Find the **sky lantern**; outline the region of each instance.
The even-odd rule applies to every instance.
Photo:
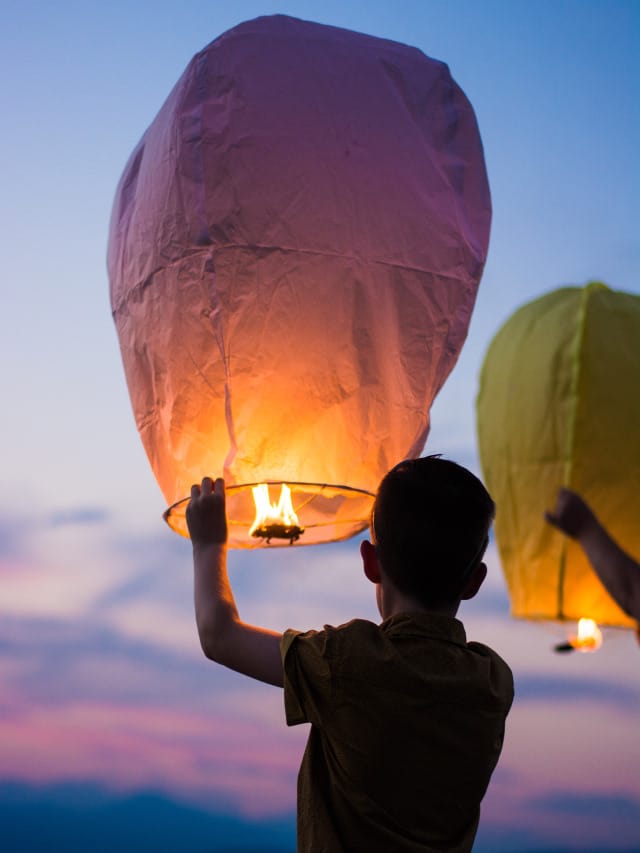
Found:
[[[444,64],[401,44],[280,15],[246,22],[221,35],[193,58],[129,159],[116,192],[109,235],[108,260],[112,309],[136,422],[151,465],[169,507],[165,516],[172,528],[186,535],[184,512],[190,485],[207,475],[226,477],[231,546],[322,542],[346,538],[365,528],[377,482],[395,462],[421,454],[429,429],[429,407],[457,359],[466,334],[487,250],[492,211],[482,148],[473,109]]]
[[[631,628],[635,624],[616,604],[599,581],[579,545],[544,521],[543,512],[554,507],[558,489],[563,485],[579,493],[586,499],[610,533],[628,553],[640,554],[640,296],[612,290],[597,281],[584,286],[557,289],[520,308],[505,323],[490,344],[481,370],[477,409],[479,448],[484,478],[498,506],[494,530],[514,616],[533,619],[580,620],[578,633],[567,646],[590,650],[599,646],[599,624]]]

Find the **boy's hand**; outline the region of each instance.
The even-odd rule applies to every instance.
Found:
[[[566,488],[561,488],[558,493],[554,512],[545,511],[545,519],[566,534],[574,538],[578,538],[595,522],[595,518],[591,510],[584,500],[576,493]]]
[[[210,477],[204,477],[201,485],[195,484],[191,486],[191,498],[186,511],[186,519],[193,546],[203,546],[213,544],[224,544],[227,540],[227,524],[225,502],[225,484],[223,478],[217,478],[214,483]]]

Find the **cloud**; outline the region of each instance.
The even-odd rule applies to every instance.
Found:
[[[0,612],[30,616],[75,618],[84,615],[106,624],[130,602],[157,602],[166,605],[161,615],[171,625],[180,621],[180,616],[172,619],[172,613],[182,605],[184,627],[180,630],[186,635],[186,623],[192,624],[192,604],[186,604],[191,587],[189,542],[171,533],[160,523],[152,533],[132,535],[116,517],[96,507],[88,507],[58,514],[37,512],[31,517],[25,513],[13,517],[0,514],[0,570],[4,579]],[[162,638],[161,620],[156,619],[156,633]]]
[[[560,853],[578,850],[588,853],[632,852],[640,849],[640,800],[632,793],[607,784],[595,775],[584,774],[575,786],[567,777],[567,756],[547,754],[546,760],[554,776],[554,781],[544,784],[528,775],[526,765],[513,772],[501,773],[501,764],[497,768],[482,806],[482,817],[473,853],[534,853]],[[600,785],[595,789],[580,790],[579,785]]]
[[[640,850],[640,799],[621,792],[604,790],[581,792],[558,790],[546,792],[532,800],[531,805],[534,812],[538,812],[542,827],[555,828],[556,835],[581,844],[580,849],[586,851],[596,850],[617,851]]]
[[[214,796],[239,813],[266,814],[291,807],[295,800],[295,779],[306,733],[304,727],[286,728],[281,690],[243,677],[206,660],[197,647],[195,636],[191,655],[137,640],[86,620],[27,619],[9,616],[0,621],[0,691],[3,697],[0,731],[1,777],[42,783],[83,778],[128,789],[154,785],[174,794],[186,791],[201,804]]]
[[[0,688],[5,712],[0,720],[0,748],[4,772],[28,783],[90,779],[129,791],[152,786],[169,797],[184,796],[199,804],[215,800],[237,813],[270,814],[294,807],[295,781],[307,727],[285,728],[281,692],[209,663],[200,652],[193,616],[191,553],[189,542],[159,524],[148,531],[127,529],[116,515],[100,524],[29,527],[24,515],[22,529],[31,551],[19,569],[3,576],[0,628]],[[516,704],[509,722],[506,755],[495,776],[496,804],[488,793],[486,814],[497,822],[507,799],[510,825],[532,814],[527,799],[543,790],[531,782],[534,776],[550,788],[557,778],[550,753],[575,770],[563,781],[569,786],[592,763],[597,762],[605,788],[632,789],[636,765],[627,742],[639,693],[628,677],[629,663],[624,636],[595,655],[562,660],[550,653],[542,626],[514,622],[506,616],[507,600],[501,573],[495,570],[477,599],[462,609],[470,608],[470,636],[504,651],[516,671]],[[243,619],[277,629],[317,627],[327,622],[338,624],[356,616],[378,620],[373,589],[362,575],[357,539],[333,545],[231,552],[230,575]],[[523,779],[524,795],[511,795],[513,779]],[[558,820],[560,838],[563,816],[544,810],[545,820]],[[604,705],[611,719],[605,726],[598,718]],[[528,824],[532,840],[539,838],[533,818]],[[602,731],[602,741],[590,738],[595,725]],[[587,706],[576,723],[577,700]]]
[[[54,527],[58,527],[68,525],[90,525],[103,524],[111,519],[111,513],[107,508],[95,506],[86,506],[54,511],[49,517],[49,524]]]
[[[519,826],[515,828],[511,826],[507,827],[496,826],[481,819],[479,828],[473,848],[474,853],[524,853],[544,853],[568,853],[568,848],[560,848],[556,845],[549,847],[549,837],[533,828]]]
[[[180,850],[184,853],[204,853],[215,850],[220,853],[292,853],[295,849],[295,816],[292,810],[271,819],[247,819],[230,811],[227,804],[213,798],[207,808],[191,803],[183,797],[172,797],[152,788],[129,793],[119,792],[97,785],[88,779],[79,783],[38,786],[10,783],[0,784],[0,822],[4,826],[3,849],[7,853],[38,853],[43,849],[63,849],[68,853],[82,853],[89,848],[95,853],[104,853],[116,849],[150,853],[159,849]],[[604,845],[595,838],[577,842],[584,853],[609,853],[635,850],[634,836],[616,837],[616,820],[638,819],[638,803],[625,797],[597,794],[577,796],[563,792],[536,799],[534,806],[554,812],[560,804],[565,819],[574,821],[585,815],[598,813],[609,828],[610,840]],[[478,853],[508,853],[533,851],[555,853],[578,849],[571,839],[572,825],[568,823],[565,843],[544,824],[544,813],[538,813],[538,827],[503,827],[482,819],[474,849]]]
[[[25,557],[27,552],[26,548],[28,527],[24,517],[7,514],[0,514],[0,570],[4,562],[6,567],[18,560]]]
[[[3,853],[39,853],[43,850],[63,850],[67,853],[109,853],[114,850],[154,853],[159,850],[179,850],[183,853],[205,853],[215,850],[220,853],[292,853],[295,849],[295,815],[291,812],[275,819],[253,820],[229,813],[224,804],[213,800],[210,808],[197,807],[154,790],[149,790],[124,795],[93,785],[90,779],[78,784],[38,787],[16,784],[0,784],[0,823],[3,827]]]
[[[0,508],[0,561],[16,560],[23,561],[32,553],[34,540],[43,529],[70,526],[98,525],[108,522],[112,516],[106,508],[95,506],[85,506],[44,513],[38,511],[31,515],[26,512],[12,512]]]
[[[168,602],[176,598],[176,582],[183,588],[191,587],[191,547],[189,541],[160,526],[152,533],[134,535],[113,529],[103,543],[110,562],[127,567],[127,571],[95,599],[93,609],[97,612],[141,599],[147,600],[151,597]]]
[[[200,707],[211,704],[211,695],[217,691],[238,691],[238,685],[252,683],[224,668],[215,666],[205,659],[200,651],[194,627],[191,653],[159,647],[153,642],[132,638],[102,624],[95,624],[89,619],[28,618],[5,615],[0,622],[0,654],[3,659],[12,661],[14,668],[3,680],[32,702],[42,706],[64,705],[70,702],[120,701],[150,704],[161,703],[163,707],[184,707],[195,704]]]
[[[603,680],[599,672],[593,679],[570,675],[560,675],[527,673],[519,675],[516,679],[516,701],[545,702],[582,702],[586,700],[606,705],[618,706],[627,704],[632,705],[640,700],[640,685],[632,682],[626,683],[618,681]]]
[[[268,727],[251,719],[251,703],[238,703],[234,709],[222,710],[198,707],[195,703],[190,710],[163,708],[160,703],[89,703],[75,700],[62,707],[22,707],[22,713],[3,719],[0,734],[3,779],[35,784],[88,780],[120,790],[129,791],[153,787],[173,796],[183,796],[201,805],[217,800],[235,813],[255,816],[280,813],[295,807],[295,780],[303,746],[301,736],[294,736],[284,725]]]
[[[537,797],[532,803],[538,808],[542,808],[546,811],[560,813],[569,817],[590,816],[596,814],[602,818],[613,821],[624,819],[636,819],[638,827],[638,837],[640,841],[640,798],[634,798],[624,794],[617,794],[608,792],[580,793],[561,791]]]

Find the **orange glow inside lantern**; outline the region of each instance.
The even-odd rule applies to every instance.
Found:
[[[256,515],[253,523],[249,530],[249,536],[265,539],[268,545],[272,538],[289,540],[290,544],[297,540],[304,531],[293,508],[290,489],[286,484],[282,484],[278,504],[271,503],[268,484],[263,483],[251,488],[256,508]]]

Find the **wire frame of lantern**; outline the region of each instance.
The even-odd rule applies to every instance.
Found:
[[[360,532],[368,526],[368,520],[374,497],[373,493],[348,487],[323,484],[270,482],[233,485],[226,489],[229,544],[237,548],[255,548],[265,544],[276,546],[297,543],[310,545],[330,541],[344,540]],[[186,510],[190,499],[186,498],[175,503],[166,510],[163,516],[173,531],[187,537]],[[267,498],[270,508],[260,513],[259,495]],[[278,502],[272,499],[279,494]],[[290,513],[287,505],[290,501]]]

